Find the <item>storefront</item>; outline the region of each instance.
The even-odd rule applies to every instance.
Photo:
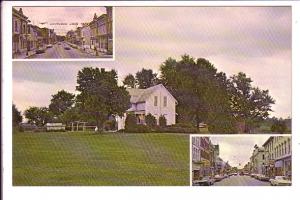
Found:
[[[284,157],[279,159],[275,161],[275,175],[278,176],[285,176],[290,178],[290,180],[292,175],[291,172],[292,168],[291,161],[291,155]]]

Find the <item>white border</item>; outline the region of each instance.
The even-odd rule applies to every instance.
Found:
[[[299,60],[300,44],[300,3],[296,1],[272,1],[262,2],[254,1],[240,2],[234,1],[228,2],[222,1],[214,2],[210,1],[202,2],[185,1],[177,2],[163,2],[159,1],[153,2],[146,2],[138,1],[128,2],[123,1],[119,2],[115,1],[79,2],[27,2],[2,2],[2,39],[3,43],[2,48],[2,93],[3,100],[1,121],[3,126],[2,133],[3,141],[2,145],[3,151],[3,199],[8,200],[23,199],[37,200],[70,199],[75,200],[90,199],[118,199],[147,200],[167,198],[168,199],[199,199],[203,198],[214,199],[222,199],[224,198],[249,200],[265,198],[274,200],[278,199],[282,200],[287,199],[298,199],[298,192],[300,176],[300,161],[299,157],[300,147],[300,124],[299,117],[300,105],[294,102],[300,102],[300,97],[299,92],[296,87],[300,82],[300,64]],[[292,143],[293,161],[293,185],[290,187],[231,187],[193,187],[189,186],[183,187],[12,187],[12,130],[11,126],[12,83],[11,34],[11,21],[10,8],[14,5],[25,6],[34,6],[54,5],[58,6],[82,5],[89,6],[105,5],[118,6],[292,6],[293,14],[293,50],[292,55],[293,73],[293,115],[293,121],[292,125],[293,129],[293,139]],[[27,61],[38,61],[38,59]]]

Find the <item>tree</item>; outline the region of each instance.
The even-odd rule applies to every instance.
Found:
[[[82,119],[81,112],[79,108],[75,106],[76,107],[71,107],[71,108],[66,110],[61,116],[61,119],[63,123],[68,124],[75,121],[80,121]]]
[[[132,74],[128,74],[123,81],[123,85],[128,88],[136,88],[136,80],[134,76]]]
[[[251,85],[252,81],[251,78],[247,77],[245,73],[241,72],[231,77],[231,81],[233,86],[232,89],[232,96],[231,100],[233,112],[237,120],[246,122],[246,132],[251,132],[254,127],[258,126],[258,122],[259,122],[265,119],[269,116],[269,112],[272,111],[271,106],[275,101],[269,94],[269,90],[262,90],[257,87],[252,87]]]
[[[20,111],[16,108],[15,104],[13,104],[12,107],[12,121],[13,127],[15,127],[19,125],[19,123],[21,123],[23,118]]]
[[[273,132],[277,132],[281,134],[282,134],[287,130],[287,126],[285,122],[285,120],[281,119],[276,119],[271,127],[271,131]]]
[[[52,95],[52,97],[51,102],[49,106],[49,110],[57,117],[61,115],[66,111],[71,108],[74,103],[74,101],[75,95],[71,93],[64,91],[66,90],[60,90],[62,91],[58,91],[56,94]]]
[[[178,121],[184,123],[193,123],[197,128],[201,122],[207,122],[210,126],[212,131],[222,132],[229,131],[228,127],[234,127],[230,104],[230,95],[228,87],[230,82],[227,78],[225,73],[221,72],[218,73],[216,67],[207,60],[203,58],[194,59],[194,58],[188,55],[183,55],[179,61],[169,58],[160,66],[161,76],[161,81],[168,89],[178,101],[177,111],[178,113]]]
[[[152,69],[148,69],[148,70],[143,68],[142,70],[137,72],[135,77],[137,84],[140,89],[144,89],[155,85],[159,82],[156,73],[153,73]]]
[[[25,116],[25,118],[27,118],[29,123],[34,124],[38,126],[42,126],[51,121],[52,118],[51,113],[50,113],[48,108],[44,107],[30,107],[29,109],[25,110],[24,114]]]
[[[164,127],[168,124],[167,123],[166,119],[164,115],[161,115],[159,118],[159,126]]]
[[[156,127],[157,125],[157,121],[155,117],[151,114],[150,113],[146,115],[145,118],[146,125],[152,128]]]
[[[99,131],[101,131],[103,127],[103,123],[110,117],[108,116],[122,115],[130,106],[130,98],[129,94],[123,86],[118,86],[117,81],[117,74],[115,70],[107,71],[103,69],[95,68],[88,67],[90,68],[84,68],[78,72],[77,79],[77,83],[76,90],[80,92],[76,99],[76,104],[82,112],[83,115],[90,120],[94,120],[95,121]]]

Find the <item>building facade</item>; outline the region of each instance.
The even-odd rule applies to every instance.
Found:
[[[291,141],[291,137],[287,136],[273,136],[275,137],[271,137],[265,142],[263,146],[268,153],[268,162],[266,168],[266,173],[269,177],[280,176],[285,176],[291,179],[292,162],[291,160],[292,150]]]
[[[211,161],[213,156],[211,151],[213,146],[209,137],[193,137],[192,140],[192,144],[193,148],[192,150],[193,154],[192,167],[193,180],[199,180],[204,177],[207,176],[213,176],[214,172],[214,168]]]
[[[17,11],[14,7],[12,10],[12,38],[12,49],[13,57],[16,53],[17,54],[27,51],[27,46],[29,39],[28,28],[28,24],[29,22],[28,17],[23,14],[22,8],[21,8],[18,10]]]
[[[91,49],[91,30],[89,24],[87,24],[83,26],[81,30],[82,36],[82,44],[84,49]]]
[[[145,116],[148,114],[152,114],[156,118],[157,124],[160,116],[165,116],[167,125],[171,125],[176,123],[176,109],[177,101],[171,94],[161,83],[157,85],[153,86],[146,89],[126,88],[131,98],[130,99],[131,106],[126,112],[123,116],[115,117],[118,125],[118,130],[125,128],[125,121],[128,113],[131,113],[135,115],[137,120],[137,124],[145,124]]]
[[[256,145],[255,144],[254,149],[251,158],[252,167],[251,172],[257,174],[265,174],[265,166],[267,162],[267,158],[266,157],[267,153],[263,147],[259,147]]]

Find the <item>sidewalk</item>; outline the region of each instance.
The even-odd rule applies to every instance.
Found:
[[[26,51],[19,53],[17,53],[13,55],[13,59],[25,59],[37,53],[35,53],[35,50],[30,50],[32,51],[28,51],[28,55],[26,55],[27,52]]]
[[[75,47],[83,53],[84,53],[95,56],[99,57],[108,56],[110,57],[112,55],[108,55],[102,52],[98,51],[98,55],[96,55],[96,51],[94,49],[88,48],[84,48],[78,45],[65,41],[65,43],[66,43],[70,46],[74,48]]]

